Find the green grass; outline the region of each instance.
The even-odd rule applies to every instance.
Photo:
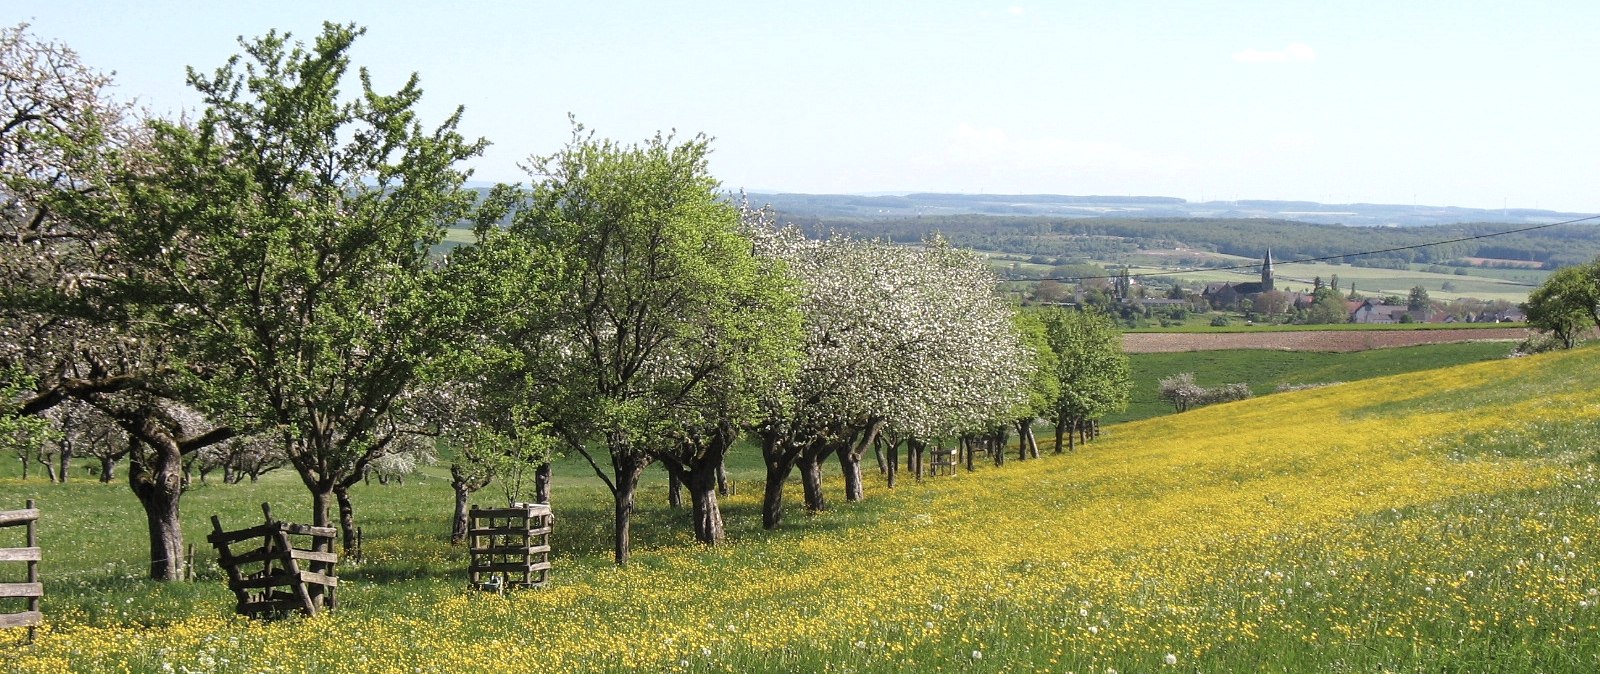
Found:
[[[1272,393],[1281,384],[1310,384],[1353,381],[1506,357],[1511,347],[1505,343],[1472,342],[1370,350],[1346,353],[1304,352],[1261,350],[1228,350],[1167,353],[1130,354],[1133,386],[1129,408],[1125,412],[1105,418],[1106,423],[1125,422],[1173,413],[1171,405],[1158,399],[1157,388],[1160,379],[1182,372],[1193,372],[1198,384],[1208,387],[1237,382],[1246,382],[1257,396]]]

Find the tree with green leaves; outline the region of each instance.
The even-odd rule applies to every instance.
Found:
[[[1094,311],[1051,310],[1044,317],[1052,347],[1059,359],[1060,394],[1055,408],[1056,424],[1056,452],[1063,451],[1062,439],[1067,439],[1066,449],[1073,449],[1074,435],[1086,436],[1091,424],[1104,415],[1125,409],[1131,393],[1130,365],[1122,346],[1121,334],[1110,317]]]
[[[1018,459],[1039,458],[1038,445],[1032,426],[1037,419],[1053,412],[1061,395],[1060,358],[1051,345],[1048,325],[1037,311],[1016,311],[1013,323],[1026,348],[1026,399],[1018,404],[1011,414],[1019,438]]]
[[[417,382],[463,331],[466,298],[454,294],[450,268],[429,257],[429,246],[442,239],[444,227],[469,216],[475,196],[461,187],[468,174],[458,166],[486,146],[456,132],[460,109],[435,128],[424,129],[415,112],[422,93],[415,74],[394,94],[378,92],[362,68],[357,97],[341,95],[350,71],[349,51],[363,29],[328,23],[309,46],[277,32],[240,43],[245,50],[209,75],[190,69],[188,81],[205,105],[195,123],[153,122],[152,150],[119,178],[116,197],[96,218],[114,233],[116,256],[130,268],[110,285],[145,329],[161,333],[173,347],[186,399],[239,430],[268,429],[280,438],[290,463],[312,495],[314,524],[329,527],[335,500],[347,550],[354,546],[354,509],[348,489],[404,435],[429,431],[414,412]]]
[[[0,411],[4,418],[40,414],[76,399],[119,427],[128,439],[123,451],[100,447],[102,457],[128,457],[128,484],[145,512],[150,544],[150,578],[169,581],[183,576],[182,536],[179,517],[184,458],[231,435],[177,402],[171,349],[162,334],[146,330],[140,313],[109,291],[109,281],[130,273],[135,267],[117,253],[121,243],[98,211],[120,203],[111,184],[117,174],[137,167],[150,138],[122,104],[109,97],[110,77],[85,66],[69,47],[32,37],[24,25],[0,31],[0,235],[0,366],[12,377],[8,385],[29,382],[33,389]]]
[[[1585,332],[1600,324],[1600,260],[1587,264],[1564,268],[1556,272],[1530,294],[1528,301],[1524,305],[1530,325],[1553,334],[1565,348],[1573,348]]]
[[[739,210],[718,196],[718,184],[707,172],[708,139],[701,135],[682,142],[661,134],[634,146],[598,139],[576,124],[572,141],[558,153],[529,160],[528,171],[539,179],[525,207],[517,211],[510,230],[530,240],[548,242],[567,267],[552,338],[556,357],[550,367],[552,423],[587,460],[614,496],[615,562],[626,565],[630,554],[629,531],[639,477],[649,464],[659,459],[682,478],[692,495],[696,538],[712,544],[724,536],[714,478],[735,432],[756,420],[756,395],[793,369],[799,321],[789,281],[778,264],[754,256],[752,241],[741,233]],[[602,468],[587,445],[592,439],[609,453],[610,470]]]
[[[1413,287],[1408,294],[1407,305],[1408,311],[1415,313],[1422,313],[1427,311],[1431,307],[1428,291],[1422,286],[1418,285]]]

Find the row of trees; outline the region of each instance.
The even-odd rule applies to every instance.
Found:
[[[1408,248],[1378,256],[1348,256],[1339,260],[1353,266],[1384,266],[1458,263],[1464,258],[1485,258],[1532,262],[1545,269],[1581,264],[1600,253],[1600,228],[1584,223],[1479,239],[1471,238],[1512,229],[1505,224],[1491,222],[1394,228],[1362,227],[1247,218],[1079,218],[966,214],[872,219],[813,216],[803,218],[808,230],[835,228],[863,235],[909,240],[931,231],[942,231],[957,245],[1029,256],[1077,259],[1114,259],[1142,248],[1172,249],[1178,247],[1252,257],[1259,256],[1262,242],[1269,241],[1282,260],[1340,256],[1359,251]],[[1449,244],[1423,245],[1452,240]]]
[[[798,468],[809,509],[825,509],[820,464],[836,457],[844,471],[847,499],[863,498],[860,458],[873,445],[918,447],[939,437],[982,435],[1013,428],[1030,440],[1033,418],[1055,415],[1059,436],[1127,403],[1127,365],[1109,321],[1084,313],[1019,314],[994,295],[995,280],[981,260],[934,237],[915,247],[841,237],[816,240],[723,198],[706,168],[708,139],[659,136],[633,146],[597,139],[578,125],[564,150],[527,161],[533,187],[502,186],[477,200],[461,165],[487,145],[457,132],[460,110],[433,128],[417,120],[418,80],[381,93],[361,69],[357,95],[343,96],[358,28],[329,24],[309,46],[276,33],[241,43],[245,51],[211,73],[188,72],[204,108],[192,120],[137,119],[105,94],[109,82],[61,45],[35,40],[21,27],[4,31],[0,54],[7,75],[0,116],[0,186],[5,231],[0,364],[6,367],[5,424],[16,425],[62,405],[83,405],[125,437],[129,484],[148,516],[152,578],[181,576],[179,508],[187,466],[200,455],[227,471],[254,461],[287,464],[310,492],[314,524],[341,526],[347,550],[356,542],[352,488],[377,466],[427,457],[437,437],[452,441],[458,516],[472,490],[529,479],[547,499],[550,456],[563,450],[583,455],[615,496],[615,560],[626,563],[635,493],[644,468],[659,462],[691,492],[697,538],[713,544],[724,536],[715,485],[725,457],[743,433],[758,440],[768,472],[764,524],[779,525],[784,481]],[[475,242],[441,257],[432,253],[447,226],[475,221]]]

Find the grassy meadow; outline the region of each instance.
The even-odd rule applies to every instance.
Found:
[[[1176,353],[1137,353],[1129,355],[1132,385],[1128,410],[1106,417],[1106,424],[1132,421],[1173,413],[1172,406],[1158,398],[1158,384],[1161,379],[1183,372],[1192,372],[1198,385],[1210,387],[1239,382],[1248,384],[1257,396],[1273,393],[1279,385],[1307,385],[1351,381],[1505,358],[1514,345],[1506,342],[1465,342],[1367,350],[1344,353],[1268,350],[1264,349],[1203,351]]]
[[[1006,671],[1029,672],[1282,671],[1594,671],[1600,665],[1600,487],[1600,398],[1593,389],[1600,348],[1525,358],[1502,359],[1291,393],[1118,425],[1080,452],[886,488],[869,479],[868,500],[809,517],[793,509],[779,532],[759,531],[757,462],[744,451],[734,469],[743,488],[727,503],[732,542],[711,550],[690,542],[684,515],[667,510],[658,470],[643,494],[634,565],[615,570],[606,559],[606,499],[576,461],[563,461],[555,498],[557,555],[552,587],[500,597],[466,590],[463,553],[444,542],[450,491],[441,474],[356,493],[369,547],[366,563],[341,567],[340,611],[319,618],[258,625],[230,615],[231,599],[205,552],[199,582],[162,585],[141,581],[142,521],[125,485],[50,484],[0,476],[0,503],[41,500],[48,626],[32,646],[0,633],[5,667],[15,671],[662,671]],[[256,485],[196,487],[183,501],[190,541],[201,542],[207,514],[220,512],[230,526],[255,522],[258,502],[271,499],[285,519],[300,516],[307,500],[290,475],[276,474]]]

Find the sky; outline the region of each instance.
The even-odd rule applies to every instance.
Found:
[[[117,94],[164,116],[195,109],[199,100],[184,84],[186,65],[210,72],[240,50],[238,39],[277,29],[309,41],[326,21],[366,26],[350,55],[384,89],[395,89],[413,72],[421,78],[423,122],[435,124],[463,105],[462,131],[493,143],[473,164],[475,181],[529,181],[519,166],[529,157],[557,152],[571,137],[568,114],[603,137],[636,142],[663,130],[714,137],[711,170],[727,189],[821,193],[942,192],[1002,194],[1147,195],[1202,200],[1268,199],[1546,209],[1600,214],[1600,39],[1600,1],[1281,0],[1002,2],[760,2],[593,1],[456,3],[412,0],[245,3],[179,1],[4,0],[0,24],[29,23],[34,36],[67,44],[91,67],[116,72]]]

